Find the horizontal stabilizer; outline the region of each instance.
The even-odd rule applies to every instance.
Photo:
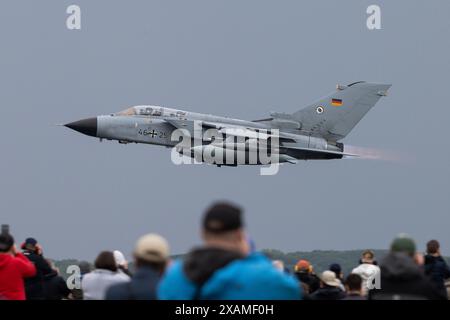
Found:
[[[279,154],[279,158],[280,162],[287,162],[292,164],[296,164],[298,163],[298,159],[295,158],[285,154],[281,154],[280,156]]]

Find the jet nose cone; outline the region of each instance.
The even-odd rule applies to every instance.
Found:
[[[87,135],[90,136],[96,137],[97,135],[97,119],[95,116],[94,118],[90,118],[84,119],[66,124],[64,125],[67,127],[74,130]]]

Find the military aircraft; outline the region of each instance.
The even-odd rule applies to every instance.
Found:
[[[209,152],[220,154],[220,156],[207,161],[203,158],[199,161],[217,165],[264,164],[258,155],[251,161],[251,155],[258,149],[277,154],[277,163],[296,163],[300,160],[339,159],[348,156],[358,156],[344,151],[344,144],[339,141],[346,137],[356,125],[387,91],[391,85],[359,81],[346,85],[337,85],[335,91],[304,108],[293,113],[284,113],[272,112],[268,118],[250,121],[185,111],[171,108],[149,105],[134,106],[120,112],[107,115],[102,115],[65,124],[65,126],[89,136],[110,140],[116,140],[120,143],[144,143],[176,148],[179,152],[194,158],[209,148]],[[195,143],[179,144],[184,137],[186,141]],[[204,134],[209,130],[215,130],[215,134]],[[222,154],[231,155],[232,162]],[[237,162],[239,156],[243,157],[245,161]],[[225,139],[220,139],[217,135],[226,135]]]

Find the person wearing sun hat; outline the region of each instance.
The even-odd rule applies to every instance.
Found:
[[[165,270],[170,258],[169,253],[170,251],[168,242],[161,236],[157,234],[148,234],[141,237],[137,242],[133,253],[135,263],[136,271],[133,275],[130,282],[118,284],[110,287],[106,293],[106,300],[156,300],[156,290],[161,277]]]
[[[445,299],[433,285],[429,278],[426,277],[422,268],[423,259],[416,252],[416,245],[414,240],[407,234],[400,234],[391,242],[390,251],[380,263],[380,279],[378,288],[374,288],[369,291],[369,299],[376,300],[434,300]]]
[[[322,273],[320,278],[321,282],[320,287],[317,291],[310,295],[310,300],[339,300],[345,298],[346,296],[345,292],[341,288],[341,284],[340,280],[336,276],[335,272],[328,270]]]

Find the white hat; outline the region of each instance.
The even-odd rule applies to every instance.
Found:
[[[134,252],[135,257],[151,262],[164,262],[168,260],[169,256],[169,246],[166,240],[162,237],[156,234],[148,234],[143,236],[137,241]]]
[[[327,285],[335,287],[339,287],[341,285],[340,281],[336,278],[336,274],[332,271],[326,270],[328,271],[324,271],[321,276],[321,280]]]
[[[118,250],[114,250],[113,253],[115,261],[117,266],[123,266],[127,264],[127,262],[122,252]]]

